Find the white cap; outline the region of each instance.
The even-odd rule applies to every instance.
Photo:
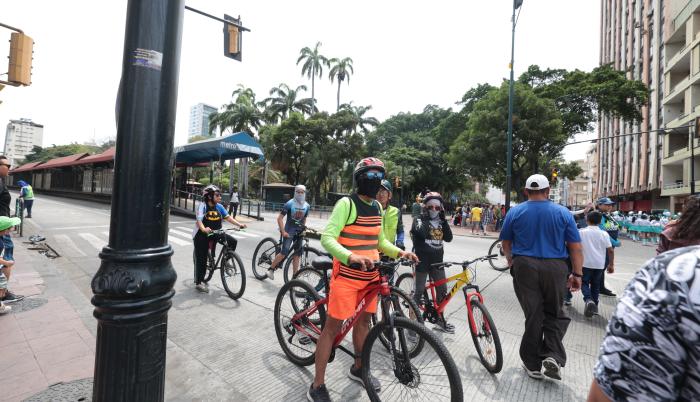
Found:
[[[295,191],[302,190],[305,192],[306,192],[306,187],[304,185],[300,184],[299,184],[295,186]]]
[[[549,182],[547,178],[543,175],[539,174],[534,174],[536,175],[532,175],[527,179],[525,188],[529,190],[541,190],[549,187]]]

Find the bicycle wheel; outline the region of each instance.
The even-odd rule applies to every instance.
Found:
[[[323,278],[323,272],[320,271],[312,267],[303,267],[294,275],[293,279],[301,280],[306,282],[312,286],[321,297],[325,297],[326,293],[325,286],[329,278]]]
[[[503,363],[503,359],[500,339],[495,325],[486,307],[474,297],[471,302],[471,314],[474,320],[476,328],[476,333],[470,329],[471,334],[480,359],[482,363],[489,372],[493,373],[497,373],[501,371]]]
[[[390,328],[388,323],[383,321],[371,329],[364,344],[362,355],[362,376],[368,396],[373,401],[388,400],[463,401],[462,384],[457,367],[444,344],[426,327],[406,318],[398,317],[394,319],[394,327]],[[411,357],[406,348],[406,335],[411,330],[426,343],[419,356]],[[389,333],[395,346],[394,352],[388,351],[378,340],[381,333]],[[376,391],[369,381],[372,376],[381,383],[381,390]]]
[[[268,236],[259,242],[254,252],[252,263],[252,267],[253,273],[256,279],[262,280],[267,278],[267,271],[271,266],[272,262],[280,250],[280,246],[276,240]]]
[[[414,300],[398,288],[392,287],[391,292],[391,311],[396,313],[396,316],[408,318],[422,324],[423,320],[422,314]],[[415,357],[420,353],[424,343],[423,339],[410,334],[407,340],[407,347],[410,357]],[[381,306],[379,306],[376,313],[372,315],[371,320],[372,326],[376,326],[383,319]],[[391,349],[387,334],[380,333],[378,337],[387,350]]]
[[[204,280],[203,281],[204,283],[208,283],[211,279],[213,275],[216,268],[215,267],[215,263],[213,258],[210,253],[207,256],[207,262]]]
[[[299,266],[299,270],[304,269],[302,268],[312,267],[311,262],[314,258],[320,256],[320,255],[316,250],[309,248],[308,251],[302,251],[300,257]],[[286,283],[290,281],[294,275],[293,274],[293,255],[290,255],[285,262],[283,273],[284,282]]]
[[[239,256],[234,252],[228,252],[222,259],[220,268],[221,272],[221,279],[225,290],[230,297],[235,300],[241,297],[245,291],[246,281],[244,266]]]
[[[296,314],[310,308],[318,301],[322,299],[308,283],[300,280],[293,280],[282,286],[277,296],[274,309],[275,329],[278,341],[282,349],[291,362],[297,365],[306,366],[313,364],[315,357],[316,341],[319,336],[326,318],[325,304],[320,304],[315,312],[304,315],[297,320],[292,320]]]
[[[395,287],[401,290],[407,295],[412,297],[415,292],[415,279],[412,273],[402,273],[398,278],[396,282]]]
[[[509,269],[508,262],[504,252],[502,246],[501,240],[496,240],[490,247],[488,253],[490,255],[496,254],[500,257],[491,259],[488,260],[492,268],[498,271],[505,271]]]

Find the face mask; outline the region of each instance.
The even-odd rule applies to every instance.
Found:
[[[301,194],[297,193],[296,192],[294,197],[295,201],[301,204],[305,202],[305,193]]]
[[[432,219],[436,219],[439,215],[439,211],[432,210],[428,210],[429,217]]]
[[[357,192],[359,195],[363,195],[374,199],[381,186],[381,179],[365,179],[358,180],[358,187]]]

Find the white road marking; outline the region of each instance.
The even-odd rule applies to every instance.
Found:
[[[170,231],[170,233],[179,235],[189,239],[190,240],[192,240],[192,232],[190,231],[184,231],[171,228]]]
[[[191,242],[185,241],[178,238],[174,236],[168,235],[169,242],[176,244],[180,246],[187,246],[192,244]],[[173,233],[173,232],[172,228],[170,232]]]
[[[92,234],[88,233],[79,233],[79,236],[90,243],[95,249],[100,250],[106,245],[105,241],[100,239]]]
[[[103,232],[101,233],[107,237],[109,237],[110,232],[108,231]]]
[[[79,256],[86,256],[86,254],[78,248],[76,244],[70,239],[70,237],[64,234],[58,234],[60,235],[55,235],[56,240],[60,243],[71,249]]]

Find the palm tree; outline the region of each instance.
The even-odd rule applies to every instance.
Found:
[[[315,108],[316,103],[315,94],[315,76],[322,77],[323,75],[323,67],[324,65],[328,66],[328,59],[324,56],[320,54],[319,49],[321,42],[317,42],[314,48],[305,47],[300,51],[300,55],[297,61],[297,65],[303,61],[302,70],[302,76],[306,75],[311,81],[312,84],[311,89],[312,95],[311,93],[312,102]]]
[[[340,90],[341,84],[346,78],[349,84],[350,75],[354,73],[353,67],[352,63],[353,63],[352,59],[348,57],[342,59],[332,58],[329,62],[330,70],[329,75],[332,83],[336,77],[338,81],[337,100],[337,110],[341,109],[340,108]]]
[[[339,111],[347,111],[351,113],[353,117],[355,126],[354,131],[357,132],[357,128],[359,128],[365,133],[369,132],[368,126],[375,127],[379,125],[379,121],[374,117],[366,117],[364,116],[366,112],[372,109],[372,106],[353,106],[351,102],[340,105]]]
[[[262,126],[264,117],[260,109],[260,104],[255,102],[255,94],[252,89],[243,86],[239,83],[238,88],[231,94],[235,99],[231,103],[222,106],[223,110],[219,112],[210,115],[210,132],[212,132],[218,127],[222,136],[227,129],[234,133],[243,131],[252,136]]]
[[[291,112],[299,112],[303,114],[310,114],[316,111],[311,98],[305,98],[297,99],[301,92],[307,90],[306,85],[299,85],[296,89],[292,89],[286,84],[282,83],[277,87],[270,89],[270,96],[264,100],[266,106],[265,111],[270,121],[277,122],[280,118],[285,119]]]

